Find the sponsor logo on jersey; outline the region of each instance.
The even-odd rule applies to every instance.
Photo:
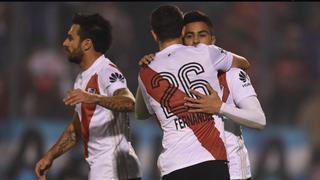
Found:
[[[110,82],[113,83],[117,81],[121,81],[123,83],[124,82],[124,78],[123,75],[115,72],[114,74],[113,72],[109,78]]]
[[[244,83],[242,86],[242,87],[246,87],[251,85],[250,78],[249,77],[244,71],[240,71],[239,75],[239,79]]]

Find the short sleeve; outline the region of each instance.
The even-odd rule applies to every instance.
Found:
[[[213,66],[216,70],[227,71],[231,68],[233,59],[233,54],[219,47],[214,45],[210,45],[209,47],[209,51],[210,57],[213,63]]]
[[[101,85],[103,90],[107,95],[112,96],[115,91],[119,89],[126,88],[127,88],[127,84],[126,79],[119,69],[114,65],[113,66],[109,65],[107,68],[103,68],[102,72],[100,72],[101,76],[100,79]]]
[[[243,99],[250,96],[257,96],[255,91],[252,85],[248,74],[244,71],[238,68],[232,68],[231,70],[227,72],[227,80],[229,87],[231,93],[234,100],[235,104],[237,104]]]
[[[148,110],[149,114],[155,114],[155,113],[152,108],[150,104],[149,98],[150,98],[147,93],[146,90],[146,89],[139,75],[138,79],[139,87],[144,101]]]

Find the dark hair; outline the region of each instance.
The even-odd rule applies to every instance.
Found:
[[[181,11],[178,7],[174,6],[166,5],[165,6],[161,6],[154,10],[151,15],[151,20],[150,18],[152,28],[155,33],[162,42],[169,39],[179,38],[180,37],[182,33],[183,23],[183,16]]]
[[[209,27],[211,35],[213,35],[214,34],[213,27],[212,23],[208,16],[203,13],[204,12],[198,11],[191,11],[184,14],[184,25],[195,22],[202,22],[204,23]]]
[[[112,40],[112,34],[111,32],[112,28],[110,22],[102,17],[101,15],[97,14],[87,15],[79,14],[75,14],[72,20],[72,23],[80,25],[80,29],[78,33],[81,41],[88,38],[92,40],[93,46],[95,50],[95,51],[100,52],[104,54],[110,48]]]

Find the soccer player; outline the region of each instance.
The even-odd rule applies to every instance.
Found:
[[[249,64],[245,58],[233,54],[213,45],[209,46],[202,44],[196,47],[182,45],[182,39],[183,19],[181,11],[176,6],[162,6],[153,11],[151,18],[152,34],[159,47],[160,51],[155,55],[154,60],[147,66],[141,68],[139,75],[139,89],[137,93],[136,116],[140,119],[141,117],[145,118],[152,114],[155,114],[163,131],[163,141],[162,139],[163,150],[158,160],[158,165],[163,180],[172,179],[182,179],[186,180],[190,179],[218,179],[220,180],[229,179],[226,150],[224,144],[223,121],[218,117],[203,113],[190,113],[184,103],[187,102],[183,99],[188,96],[193,96],[189,91],[190,87],[207,94],[209,93],[207,86],[208,83],[212,85],[216,91],[221,92],[218,82],[217,74],[217,70],[222,70],[226,71],[232,67],[248,68]],[[145,116],[144,109],[145,106],[148,110],[149,115]]]
[[[237,68],[233,68],[226,72],[220,71],[218,75],[220,85],[223,89],[222,100],[224,101],[224,109],[220,109],[221,114],[225,113],[225,107],[227,106],[227,111],[233,111],[225,115],[230,118],[225,120],[225,129],[227,156],[228,154],[230,178],[234,180],[239,179],[250,179],[251,175],[248,152],[245,146],[241,131],[241,125],[253,128],[262,129],[266,124],[266,120],[255,92],[251,84],[249,76],[243,71]],[[184,20],[185,30],[183,39],[185,45],[190,45],[197,46],[200,42],[208,45],[216,43],[212,24],[209,18],[201,12],[197,11],[192,11],[184,14]],[[144,57],[139,63],[142,64],[146,64],[153,60],[153,53]],[[243,112],[241,114],[235,112],[240,112],[233,107],[239,107],[239,105],[234,102],[239,102],[241,99],[243,105],[239,108],[243,110],[248,108],[249,112]],[[216,98],[215,92],[212,92],[212,96],[215,96],[217,102],[211,101],[210,104],[222,104],[221,100]],[[210,114],[210,110],[206,111],[202,111]],[[207,108],[215,108],[208,105]],[[233,106],[231,109],[229,105]],[[229,119],[235,117],[235,119]],[[191,106],[193,105],[185,104]]]
[[[44,179],[48,171],[54,160],[74,147],[80,138],[83,140],[85,152],[85,158],[90,167],[89,180],[99,180],[106,179],[110,180],[119,179],[140,179],[141,175],[139,163],[138,159],[128,139],[128,116],[127,112],[134,110],[135,99],[126,84],[126,80],[116,65],[111,62],[104,54],[109,48],[112,40],[110,23],[98,14],[88,15],[84,15],[76,14],[72,21],[72,25],[63,44],[68,56],[69,61],[78,64],[81,70],[76,79],[74,86],[74,90],[69,91],[63,100],[66,105],[75,105],[75,111],[72,122],[68,125],[59,139],[56,143],[43,157],[36,165],[35,171],[39,179]]]
[[[192,104],[187,103],[186,105],[195,109],[189,112],[198,112],[213,113],[214,105],[218,103],[220,107],[219,114],[225,116],[225,130],[227,154],[228,156],[230,177],[232,180],[241,179],[250,179],[251,175],[249,159],[248,153],[242,135],[241,125],[253,128],[262,129],[266,124],[266,119],[254,89],[247,74],[239,68],[231,68],[229,71],[225,72],[220,71],[218,74],[220,86],[223,91],[222,98],[222,102],[212,90],[211,97],[199,94],[196,92],[201,98],[200,100],[192,99],[187,98]],[[208,44],[214,44],[215,40],[213,28],[211,21],[206,15],[198,11],[192,11],[184,15],[185,30],[184,39],[184,44],[196,46],[200,43]]]

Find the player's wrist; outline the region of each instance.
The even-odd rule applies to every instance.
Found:
[[[218,113],[223,115],[223,114],[225,111],[224,112],[226,104],[227,103],[225,103],[221,101],[221,102]]]
[[[49,151],[45,156],[44,158],[49,161],[52,162],[58,155],[55,153],[53,153]]]
[[[99,104],[101,101],[101,96],[97,94],[92,94],[91,97],[91,102],[97,104]]]

